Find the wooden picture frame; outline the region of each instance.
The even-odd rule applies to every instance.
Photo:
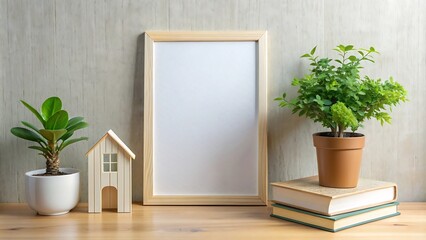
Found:
[[[145,32],[144,119],[144,174],[143,205],[266,205],[268,192],[267,163],[267,35],[265,31],[252,32]],[[191,122],[204,116],[201,112],[211,113],[208,106],[212,106],[213,116],[217,121],[211,124],[210,117],[205,117],[205,128],[197,128],[200,124]],[[224,112],[227,105],[216,106],[218,99],[231,99],[227,102],[232,106],[228,112]],[[240,122],[232,127],[225,122],[229,112],[233,122]],[[213,85],[211,92],[205,89],[202,81]],[[232,130],[240,126],[248,126],[243,130]],[[220,74],[228,74],[229,79],[224,80]],[[255,137],[241,137],[247,132]],[[196,96],[200,91],[205,93],[202,98]],[[217,138],[232,142],[227,145]],[[195,76],[194,72],[201,73],[202,78]],[[186,104],[187,108],[175,109]],[[239,79],[237,84],[232,83],[234,79]],[[200,172],[202,177],[193,177]],[[238,158],[234,165],[229,163]],[[216,143],[221,147],[214,149]],[[203,158],[198,156],[207,156],[209,160]],[[199,136],[202,142],[194,138]],[[210,140],[209,135],[216,136]],[[221,155],[214,159],[215,154]],[[221,76],[215,78],[216,73]],[[228,132],[233,135],[227,136]]]

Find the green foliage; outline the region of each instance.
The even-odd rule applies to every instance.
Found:
[[[68,122],[68,114],[67,112],[63,110],[59,110],[50,117],[47,120],[45,126],[46,129],[53,130],[63,129],[67,126]]]
[[[41,111],[39,112],[29,104],[24,101],[21,101],[25,107],[29,109],[41,123],[42,127],[40,130],[32,124],[25,121],[20,122],[27,128],[19,127],[15,127],[11,129],[11,133],[19,138],[38,143],[40,146],[30,146],[29,148],[39,151],[47,160],[53,156],[58,156],[63,149],[71,144],[88,139],[87,137],[83,137],[72,139],[68,139],[73,135],[75,131],[89,126],[86,122],[84,122],[82,117],[76,117],[69,119],[68,114],[65,110],[62,110],[62,101],[57,97],[50,97],[44,101],[41,107]]]
[[[375,80],[367,76],[361,77],[360,75],[361,63],[367,61],[375,63],[371,55],[379,53],[372,47],[365,49],[357,49],[350,45],[340,45],[333,49],[341,57],[337,59],[321,58],[315,55],[316,47],[308,53],[301,56],[308,59],[312,68],[309,74],[301,78],[296,78],[292,81],[292,85],[299,87],[298,97],[287,101],[285,92],[281,97],[274,99],[279,102],[279,106],[292,108],[292,112],[311,119],[315,122],[320,122],[324,127],[329,128],[337,135],[337,131],[342,132],[349,126],[354,132],[360,127],[365,120],[373,118],[379,120],[382,124],[391,122],[391,118],[388,112],[392,110],[392,106],[395,106],[401,102],[407,101],[406,97],[407,93],[403,86],[394,81],[392,77],[388,80],[384,81],[380,79]]]
[[[47,143],[39,135],[32,131],[21,127],[16,127],[11,129],[12,134],[20,138],[30,141],[36,142],[41,144],[42,143]]]
[[[46,122],[37,110],[32,107],[32,106],[25,102],[26,101],[21,100],[21,101],[25,107],[27,107],[38,119],[42,124],[44,126]]]
[[[47,141],[52,142],[57,142],[60,138],[61,137],[66,133],[67,133],[66,129],[51,130],[45,129],[40,129],[39,132]]]
[[[351,127],[351,129],[357,129],[358,127],[358,122],[355,116],[350,109],[346,107],[344,103],[340,102],[337,102],[331,106],[331,111],[332,119],[336,124],[338,127],[342,132],[339,132],[339,136],[343,137],[343,130],[349,127]]]
[[[42,105],[41,110],[41,114],[44,120],[46,121],[52,116],[60,110],[61,110],[62,106],[62,104],[61,100],[57,97],[49,97]]]

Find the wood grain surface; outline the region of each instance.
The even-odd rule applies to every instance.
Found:
[[[125,0],[72,0],[62,1],[0,0],[0,121],[0,202],[25,202],[24,172],[44,167],[44,160],[26,146],[30,144],[12,136],[9,131],[23,119],[36,124],[36,120],[18,101],[23,99],[38,107],[46,97],[57,95],[61,97],[71,116],[80,115],[86,117],[90,127],[81,131],[80,135],[89,137],[89,141],[76,144],[64,150],[61,160],[64,167],[73,167],[81,170],[81,202],[87,202],[87,161],[84,153],[109,129],[113,129],[137,156],[133,163],[133,201],[142,201],[143,175],[143,99],[144,31],[268,31],[268,149],[270,182],[283,181],[313,175],[317,168],[311,134],[324,129],[318,125],[294,115],[288,110],[279,109],[273,99],[286,90],[289,96],[295,96],[297,90],[291,87],[292,77],[300,77],[307,73],[308,63],[298,57],[316,45],[320,55],[334,56],[331,48],[341,43],[364,47],[373,46],[381,52],[376,64],[367,64],[364,72],[376,78],[392,76],[408,89],[409,102],[395,108],[392,114],[394,124],[381,127],[377,121],[368,121],[360,132],[367,134],[361,173],[362,177],[398,183],[400,201],[426,201],[426,78],[426,1],[418,0],[406,1],[392,0],[362,1],[306,0],[148,0],[135,1]]]
[[[118,213],[105,211],[99,214],[88,214],[86,205],[80,206],[68,214],[60,216],[38,216],[24,204],[0,204],[0,238],[5,239],[154,239],[158,240],[165,239],[265,239],[301,239],[339,239],[352,240],[359,239],[372,240],[383,239],[392,240],[409,239],[422,240],[426,238],[426,203],[402,203],[399,207],[401,215],[338,232],[332,233],[277,219],[270,217],[271,207],[233,207],[205,206],[201,207],[181,206],[149,206],[133,205],[133,213]]]

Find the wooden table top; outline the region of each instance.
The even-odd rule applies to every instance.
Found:
[[[426,203],[401,203],[399,207],[401,215],[334,233],[327,232],[270,217],[271,207],[225,206],[142,206],[137,204],[133,204],[133,213],[118,213],[107,211],[97,214],[87,214],[87,205],[80,205],[69,214],[58,216],[38,216],[25,204],[1,203],[0,208],[0,239],[155,239],[245,239],[307,239],[311,240],[324,239],[375,239],[396,239],[400,240],[417,239],[426,240]]]

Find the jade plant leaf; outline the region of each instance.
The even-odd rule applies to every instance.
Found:
[[[38,150],[44,153],[49,153],[49,150],[45,148],[38,146],[30,146],[27,148]]]
[[[52,130],[65,129],[68,123],[68,114],[66,111],[62,110],[61,110],[57,112],[47,120],[45,128],[49,130]]]
[[[67,133],[66,129],[53,130],[41,129],[39,131],[41,135],[45,138],[50,142],[57,142],[63,135]]]
[[[63,142],[59,148],[59,150],[61,150],[68,146],[69,145],[70,145],[77,142],[85,140],[89,140],[88,139],[87,137],[79,137],[81,138],[71,139],[67,140]]]
[[[83,121],[84,118],[82,117],[74,117],[70,119],[69,119],[68,123],[66,127],[67,128],[68,128],[82,121]]]
[[[46,122],[37,110],[33,107],[27,103],[25,101],[21,100],[21,103],[34,114],[37,118],[42,124],[44,127],[46,123]]]
[[[61,137],[58,139],[64,141],[70,138],[74,133],[75,132],[68,132]]]
[[[84,122],[80,122],[78,123],[67,128],[66,128],[68,132],[73,132],[79,129],[80,129],[84,128],[88,126],[88,123]]]
[[[39,130],[33,125],[27,122],[23,121],[21,121],[22,124],[27,127],[33,130],[38,133],[39,133]]]
[[[61,100],[57,97],[50,97],[44,101],[41,107],[41,114],[44,120],[46,121],[57,112],[62,109],[62,104]]]
[[[19,127],[15,127],[11,129],[11,133],[16,136],[23,139],[35,142],[44,142],[44,141],[39,135],[32,131],[25,128]]]

